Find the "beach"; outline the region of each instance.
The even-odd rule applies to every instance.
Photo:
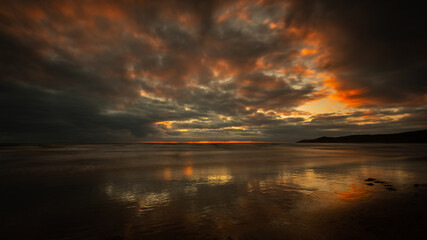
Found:
[[[1,231],[4,239],[391,239],[414,238],[423,234],[423,228],[427,223],[427,149],[425,144],[297,144],[248,143],[246,144],[74,144],[4,145],[0,147],[0,175],[2,194],[1,208],[2,216]]]

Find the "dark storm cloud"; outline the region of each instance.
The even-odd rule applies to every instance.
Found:
[[[368,2],[316,1],[215,1],[198,1],[160,0],[156,1],[2,1],[0,12],[0,77],[3,120],[1,141],[112,141],[163,140],[209,138],[275,140],[291,139],[311,130],[314,134],[332,131],[343,133],[350,129],[373,129],[371,122],[359,127],[364,118],[377,119],[383,123],[393,116],[393,130],[402,127],[405,121],[423,126],[424,109],[417,107],[425,103],[426,51],[422,45],[425,41],[425,28],[421,28],[422,18],[417,11],[390,3],[386,5]],[[334,87],[338,99],[349,104],[373,108],[385,103],[399,110],[390,112],[376,110],[370,113],[362,111],[343,114],[308,115],[294,109],[306,103],[327,97],[330,91],[325,86]],[[334,76],[322,82],[316,75],[326,71]],[[316,49],[303,53],[302,49],[314,43]]]
[[[10,80],[43,86],[48,88],[90,93],[107,97],[112,101],[118,100],[123,101],[129,99],[133,99],[138,96],[139,82],[131,81],[123,76],[123,69],[119,69],[114,63],[121,60],[120,56],[103,56],[97,59],[97,64],[102,64],[103,69],[108,66],[106,70],[96,69],[91,69],[78,59],[76,59],[66,53],[60,52],[52,53],[52,56],[47,58],[42,56],[39,49],[50,49],[54,50],[56,46],[46,46],[44,42],[39,44],[31,40],[23,39],[16,37],[0,31],[0,43],[2,47],[2,55],[0,61],[1,65],[0,67],[2,79]],[[114,58],[114,62],[111,62],[111,58]],[[107,72],[111,74],[104,74]]]
[[[0,121],[3,142],[73,142],[77,140],[84,142],[96,142],[110,140],[126,140],[130,139],[135,140],[141,137],[144,137],[155,132],[151,125],[151,121],[143,117],[125,113],[121,114],[112,114],[104,113],[102,109],[104,103],[85,96],[77,96],[72,93],[47,91],[29,86],[4,81],[0,81],[0,102],[3,116]]]
[[[313,84],[306,84],[297,89],[284,79],[268,76],[259,73],[250,75],[241,76],[241,80],[237,89],[237,93],[244,99],[248,101],[247,105],[262,108],[273,109],[282,107],[286,102],[288,106],[295,106],[299,105],[299,102],[304,102],[308,100],[312,100],[317,98],[322,97],[322,93],[316,93]]]
[[[417,105],[426,103],[427,83],[427,63],[426,59],[427,51],[425,44],[427,40],[426,15],[422,6],[414,2],[390,1],[352,1],[318,0],[316,1],[291,1],[286,20],[288,26],[296,26],[319,32],[321,36],[321,47],[329,52],[318,64],[322,68],[329,71],[335,75],[337,79],[331,84],[336,87],[341,98],[357,105],[363,105],[371,102],[381,104],[387,103],[394,104],[413,104]],[[349,90],[360,90],[351,94]]]

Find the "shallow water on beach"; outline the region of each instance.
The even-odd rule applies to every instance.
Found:
[[[345,234],[360,232],[357,227],[340,226],[353,210],[374,202],[404,199],[408,196],[423,196],[427,189],[427,150],[426,144],[112,144],[70,145],[49,144],[45,145],[0,145],[1,233],[5,239],[285,239],[330,239],[345,235],[336,235],[337,228],[345,228]],[[377,179],[367,182],[367,178]]]

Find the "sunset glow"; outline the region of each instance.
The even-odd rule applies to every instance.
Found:
[[[238,144],[245,143],[263,143],[263,142],[245,141],[199,141],[181,142],[166,142],[152,141],[148,141],[146,142],[141,142],[144,143],[159,143],[178,144],[178,143],[181,144],[185,143],[190,144],[206,144],[223,143],[234,143]]]
[[[421,1],[319,0],[0,0],[0,178],[2,194],[2,222],[0,229],[2,239],[21,240],[95,239],[114,240],[165,239],[267,239],[338,240],[347,239],[420,239],[427,224],[427,15]]]

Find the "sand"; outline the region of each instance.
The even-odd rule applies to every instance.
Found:
[[[99,145],[47,145],[5,146],[0,149],[0,187],[2,194],[0,209],[2,213],[0,229],[4,239],[237,239],[411,239],[423,237],[424,228],[427,224],[427,148],[423,145],[373,145],[313,144],[308,145],[284,144],[121,144]]]

